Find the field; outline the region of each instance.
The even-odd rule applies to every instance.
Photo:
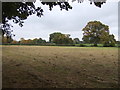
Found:
[[[3,69],[3,76],[2,80],[3,84],[3,88],[54,88],[104,88],[108,88],[119,87],[117,86],[118,80],[118,48],[114,47],[113,48],[107,47],[71,47],[43,46],[3,46],[3,53],[2,57]]]

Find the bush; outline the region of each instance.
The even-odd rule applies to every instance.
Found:
[[[115,43],[110,43],[108,44],[104,44],[103,47],[115,47]]]
[[[94,45],[89,45],[92,47],[94,47]]]
[[[81,47],[86,47],[86,45],[84,44],[78,44],[74,46]]]

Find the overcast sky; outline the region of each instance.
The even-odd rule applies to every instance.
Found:
[[[54,32],[60,32],[66,34],[70,34],[71,36],[71,38],[78,38],[81,40],[82,40],[83,34],[82,30],[86,25],[89,21],[93,21],[95,20],[100,21],[104,24],[108,25],[110,29],[110,33],[115,35],[116,40],[118,40],[118,3],[116,2],[108,2],[102,5],[102,8],[97,7],[94,5],[90,5],[90,3],[85,1],[86,2],[80,3],[78,4],[77,2],[71,3],[71,5],[73,8],[73,9],[68,11],[64,10],[61,11],[59,7],[54,7],[52,11],[49,11],[49,10],[48,6],[42,6],[42,7],[44,10],[44,16],[40,18],[35,16],[35,15],[28,17],[28,19],[24,21],[24,25],[22,28],[17,25],[14,25],[13,30],[15,32],[13,32],[16,36],[13,38],[16,40],[18,40],[23,37],[23,38],[27,39],[40,38],[40,37],[48,41],[49,39],[49,34],[53,33]],[[40,2],[38,2],[37,1],[36,6],[39,6],[40,4]]]

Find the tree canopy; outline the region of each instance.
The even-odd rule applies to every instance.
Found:
[[[5,44],[9,44],[7,45],[12,44],[14,44],[23,45],[21,44],[26,45],[39,45],[47,43],[46,40],[44,40],[41,38],[28,39],[26,40],[23,38],[20,39],[20,41],[13,40],[12,37],[8,37],[6,36],[2,38],[2,43]]]
[[[24,38],[20,38],[22,39],[18,42],[21,44],[32,44],[34,45],[43,44],[47,42],[41,38],[36,38],[32,40],[31,39],[25,40]],[[12,43],[14,43],[13,41]]]
[[[115,43],[114,35],[112,34],[111,36],[109,33],[109,26],[106,25],[101,23],[100,21],[91,21],[89,22],[88,22],[86,26],[84,26],[86,27],[82,29],[83,33],[83,38],[82,38],[84,42],[89,43],[94,43],[94,44],[96,47],[98,43],[101,43],[105,45],[107,44],[111,44],[114,45]]]
[[[80,42],[79,38],[74,38],[73,41],[75,44],[80,44]]]
[[[56,44],[73,44],[73,42],[72,38],[68,37],[71,35],[67,34],[63,34],[59,32],[55,32],[55,33],[50,34],[49,41]]]
[[[99,30],[98,36],[96,37],[92,37],[95,35],[89,35],[91,34],[90,32],[88,36],[86,36],[87,34],[84,36],[83,35],[83,39],[86,38],[88,39],[81,41],[80,42],[79,38],[70,38],[70,34],[63,34],[59,32],[55,32],[51,34],[50,33],[49,41],[47,41],[41,38],[27,39],[22,38],[18,41],[14,40],[12,37],[4,36],[2,39],[2,44],[9,45],[37,45],[52,46],[50,45],[54,46],[58,46],[56,45],[63,46],[78,46],[82,47],[87,46],[94,46],[92,45],[93,43],[95,47],[96,44],[96,47],[98,43],[99,45],[97,46],[111,47],[116,46],[114,45],[120,42],[118,40],[116,43],[116,41],[113,34],[110,35],[109,33],[105,33],[105,31],[103,30]],[[97,43],[92,42],[98,40],[100,41],[95,42]],[[98,31],[94,32],[97,33],[97,32]],[[93,39],[95,40],[90,40]]]
[[[37,7],[35,6],[35,2],[2,2],[2,25],[1,29],[4,36],[5,33],[7,35],[11,35],[11,28],[9,27],[13,26],[9,24],[8,21],[11,20],[15,23],[20,25],[22,28],[24,21],[25,20],[29,17],[28,16],[34,15],[32,14],[36,14],[36,16],[40,17],[42,16],[44,11],[41,6]],[[72,7],[68,2],[65,2],[65,0],[54,0],[54,2],[44,2],[41,0],[40,1],[43,5],[47,5],[49,6],[49,10],[52,10],[53,7],[58,6],[59,6],[62,11],[64,9],[68,11],[68,10],[73,8]],[[95,0],[89,0],[91,5],[93,2],[95,6],[101,7],[102,4],[106,2],[106,0],[102,0],[99,2],[98,2]],[[80,3],[84,1],[85,0],[78,0],[79,3],[80,1]],[[71,1],[75,1],[77,0],[73,0]]]

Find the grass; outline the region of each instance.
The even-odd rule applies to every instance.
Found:
[[[117,72],[118,66],[118,48],[112,47],[113,48],[107,47],[63,47],[57,46],[53,47],[49,46],[4,46],[2,47],[3,51],[3,88],[54,88],[52,87],[61,88],[112,88],[117,87],[118,79],[118,70]]]

